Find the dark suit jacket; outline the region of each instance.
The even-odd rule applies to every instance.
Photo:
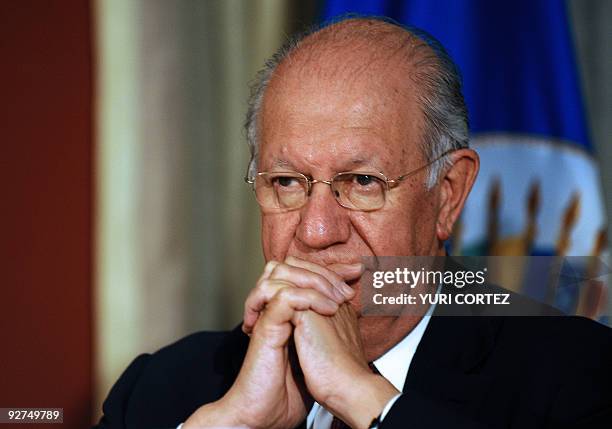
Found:
[[[408,372],[403,394],[394,405],[381,425],[382,429],[393,428],[612,428],[612,329],[583,318],[571,317],[495,317],[467,315],[453,316],[440,305],[436,310],[419,345]],[[99,428],[143,428],[174,427],[183,422],[201,405],[218,399],[226,392],[236,378],[248,345],[248,338],[238,329],[228,332],[204,332],[193,334],[151,355],[141,355],[132,362],[111,390],[104,404]]]

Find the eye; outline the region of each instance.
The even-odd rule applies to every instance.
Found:
[[[270,184],[277,189],[290,190],[301,188],[301,182],[300,178],[288,175],[280,175],[274,176],[270,179]]]
[[[286,187],[291,186],[296,180],[295,178],[286,176],[280,176],[275,179],[279,186]]]
[[[359,175],[355,175],[355,180],[359,185],[363,186],[367,186],[371,184],[375,181],[374,177],[369,175],[365,175],[357,174]]]

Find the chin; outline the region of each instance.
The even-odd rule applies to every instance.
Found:
[[[359,328],[360,334],[367,360],[371,362],[379,357],[389,349],[393,343],[392,329],[398,317],[390,316],[365,316],[358,319]]]

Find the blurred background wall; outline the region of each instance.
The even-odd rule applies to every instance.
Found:
[[[97,226],[99,264],[97,270],[98,349],[99,398],[106,394],[111,380],[140,352],[153,350],[194,330],[230,328],[241,320],[242,303],[263,265],[259,245],[259,219],[257,205],[243,180],[248,158],[242,126],[249,91],[248,84],[264,61],[295,28],[308,21],[299,18],[304,9],[298,2],[273,1],[97,1],[97,36],[99,51],[98,105],[98,183],[100,207]]]
[[[5,273],[0,304],[0,369],[0,406],[43,406],[64,407],[66,427],[82,427],[98,416],[109,387],[138,353],[151,352],[191,332],[203,329],[223,329],[235,326],[241,318],[243,300],[263,265],[259,244],[259,214],[250,190],[242,181],[249,158],[242,128],[249,82],[265,59],[292,33],[318,20],[325,2],[278,0],[55,0],[0,2],[3,152],[2,157],[2,266]],[[604,0],[571,0],[567,4],[590,130],[609,220],[612,206],[612,148],[609,141],[612,134],[612,2]]]

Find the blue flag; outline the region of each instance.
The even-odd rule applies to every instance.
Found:
[[[470,141],[481,157],[481,170],[451,243],[453,253],[467,255],[524,255],[601,256],[606,249],[605,230],[606,220],[601,194],[599,173],[588,134],[565,2],[560,0],[517,0],[511,1],[469,0],[391,0],[371,1],[328,0],[323,4],[322,21],[347,13],[386,16],[399,22],[426,30],[443,44],[462,72],[470,122]]]
[[[323,7],[323,20],[350,12],[391,17],[401,23],[418,27],[430,33],[445,46],[463,74],[465,96],[470,118],[471,142],[483,159],[481,173],[464,213],[460,244],[463,253],[504,250],[504,239],[513,239],[525,234],[530,222],[534,223],[533,237],[526,253],[537,254],[592,255],[605,226],[605,220],[598,172],[588,135],[565,4],[559,0],[496,2],[485,0],[392,0],[370,1],[328,0]],[[497,216],[498,229],[494,244],[487,235],[491,216]]]

